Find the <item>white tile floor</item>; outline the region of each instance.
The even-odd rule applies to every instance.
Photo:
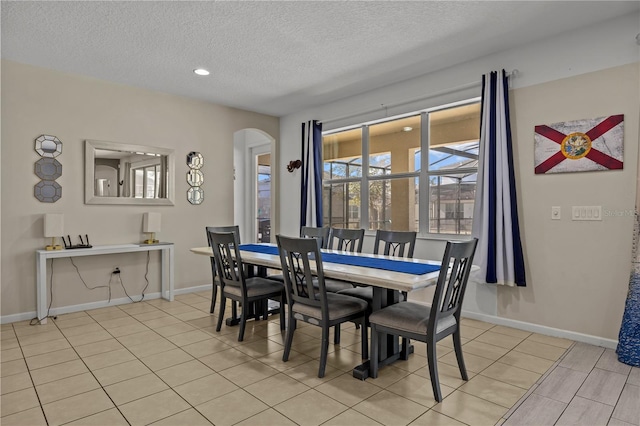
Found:
[[[358,332],[350,325],[343,326],[341,346],[331,346],[325,378],[318,379],[319,328],[303,324],[297,329],[290,359],[285,363],[281,360],[283,345],[277,316],[248,324],[244,342],[237,342],[237,327],[224,327],[220,333],[214,331],[216,315],[209,315],[209,292],[178,296],[175,302],[155,300],[63,315],[43,326],[29,326],[27,322],[1,325],[1,425],[138,425],[147,424],[174,425],[414,425],[579,424],[640,425],[640,369],[621,364],[610,350],[467,319],[462,323],[463,347],[470,381],[461,381],[449,339],[438,344],[439,368],[444,401],[438,405],[433,398],[423,345],[416,342],[414,356],[381,370],[379,378],[360,381],[351,376],[351,368],[360,362]]]

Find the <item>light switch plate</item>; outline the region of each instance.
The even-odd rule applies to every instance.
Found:
[[[551,209],[551,219],[554,220],[560,220],[561,218],[561,207],[559,206],[552,206]]]
[[[602,221],[602,210],[601,206],[572,206],[572,221]]]

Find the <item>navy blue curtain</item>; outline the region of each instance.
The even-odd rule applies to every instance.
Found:
[[[302,168],[301,191],[300,226],[323,227],[322,196],[321,176],[322,168],[321,160],[322,134],[322,124],[315,120],[302,123]]]
[[[473,236],[479,239],[475,263],[480,266],[482,279],[489,283],[526,286],[524,260],[520,235],[517,207],[512,141],[509,112],[508,87],[508,77],[503,69],[500,75],[496,71],[483,75],[482,81],[481,128],[480,134],[478,174],[473,223]]]

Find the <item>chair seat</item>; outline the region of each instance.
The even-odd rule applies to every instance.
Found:
[[[352,284],[348,282],[326,278],[325,279],[325,287],[327,292],[333,293],[337,293],[340,291],[354,288]],[[314,287],[318,286],[314,280]]]
[[[327,292],[333,293],[337,293],[340,291],[354,288],[352,284],[344,281],[336,280],[325,278],[325,287]],[[276,275],[270,275],[266,278],[277,281],[284,283],[284,277],[281,273]],[[314,279],[314,287],[318,288],[317,280]]]
[[[329,320],[331,321],[350,316],[357,313],[366,311],[367,307],[367,303],[362,300],[348,296],[335,293],[327,293],[327,299],[329,314]],[[293,303],[292,310],[296,319],[303,319],[295,314],[300,314],[312,318],[318,319],[318,324],[322,316],[321,309],[322,308],[301,303]]]
[[[431,306],[410,302],[401,302],[387,307],[372,313],[369,318],[370,323],[411,333],[422,334],[426,336]],[[436,327],[436,334],[456,325],[456,318],[451,316],[440,319]]]
[[[247,292],[247,296],[249,298],[282,292],[284,289],[283,284],[270,279],[260,277],[246,278]],[[242,294],[241,288],[236,286],[226,285],[224,288],[225,293],[240,297]]]
[[[349,288],[339,291],[339,294],[342,294],[361,299],[371,303],[373,299],[373,288],[368,286],[360,286],[356,287]]]
[[[265,278],[283,283],[284,283],[284,276],[281,274],[277,274],[275,275],[269,275]]]
[[[373,287],[367,286],[357,286],[359,287],[354,287],[341,290],[337,293],[359,298],[366,301],[371,304],[373,300]],[[404,294],[400,293],[399,297],[401,302],[405,300]]]

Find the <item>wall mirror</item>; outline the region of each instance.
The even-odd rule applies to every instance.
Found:
[[[159,205],[174,205],[175,179],[175,165],[174,150],[164,148],[91,140],[85,140],[85,204],[122,204]]]
[[[35,149],[38,154],[43,157],[54,158],[61,154],[62,150],[62,143],[57,137],[49,135],[40,135],[35,141]]]
[[[186,161],[189,168],[198,170],[202,168],[204,160],[202,154],[199,152],[189,152],[187,155],[187,159]]]
[[[191,186],[200,186],[203,184],[204,180],[204,176],[201,170],[196,170],[192,169],[187,172],[187,183]]]

